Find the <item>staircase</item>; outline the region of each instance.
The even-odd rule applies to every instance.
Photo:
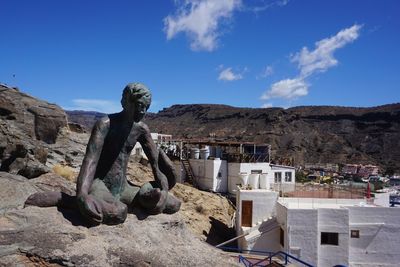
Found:
[[[181,161],[186,174],[187,180],[187,182],[191,184],[195,187],[197,187],[196,179],[194,173],[193,175],[192,169],[190,163],[188,159],[182,159]]]

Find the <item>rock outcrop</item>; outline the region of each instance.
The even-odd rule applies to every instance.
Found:
[[[65,112],[61,108],[54,104],[52,104],[39,100],[20,91],[16,88],[7,87],[3,85],[0,85],[0,115],[3,121],[8,121],[9,127],[21,129],[30,139],[40,140],[46,143],[51,144],[55,143],[60,129],[67,126],[67,120]]]
[[[67,128],[68,124],[66,114],[61,108],[56,105],[37,99],[19,91],[18,89],[0,85],[0,171],[5,171],[14,174],[18,174],[30,178],[34,178],[50,171],[54,164],[64,164],[75,159],[79,159],[82,155],[82,145],[86,145],[86,141],[73,140],[64,137],[68,134]],[[77,161],[71,164],[78,165]]]
[[[73,190],[74,185],[53,174],[29,180],[21,176],[0,172],[0,266],[237,266],[233,260],[216,249],[194,237],[178,214],[172,215],[161,214],[140,220],[133,214],[129,214],[125,224],[114,226],[102,225],[88,229],[75,211],[53,208],[23,207],[23,203],[31,193],[43,190],[62,190],[66,192]]]

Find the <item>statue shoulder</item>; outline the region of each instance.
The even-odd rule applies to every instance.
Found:
[[[108,115],[105,116],[96,121],[95,126],[94,124],[94,129],[101,131],[101,132],[106,131],[109,129],[110,123],[110,119]]]

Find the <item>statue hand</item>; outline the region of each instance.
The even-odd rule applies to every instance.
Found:
[[[160,198],[156,206],[156,210],[160,211],[159,212],[159,213],[163,212],[163,211],[165,208],[167,203],[168,191],[162,190],[160,192]]]
[[[83,195],[79,197],[78,198],[78,205],[80,210],[83,215],[89,218],[95,222],[100,223],[102,222],[103,218],[102,210],[101,205],[95,198],[89,195]]]

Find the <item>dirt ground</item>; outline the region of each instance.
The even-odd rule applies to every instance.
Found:
[[[184,219],[186,224],[192,232],[202,240],[214,245],[221,243],[235,236],[232,224],[232,218],[236,209],[226,197],[209,192],[199,190],[189,185],[177,183],[171,191],[174,195],[182,201],[181,208],[179,212]],[[140,163],[131,160],[128,166],[128,179],[135,184],[140,185],[153,179],[152,173],[150,168]]]

